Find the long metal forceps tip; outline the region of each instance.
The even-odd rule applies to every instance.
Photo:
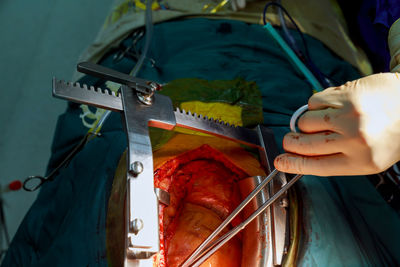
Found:
[[[245,220],[212,243],[211,242],[239,213],[270,181],[280,172],[275,169],[238,205],[238,206],[221,224],[206,240],[202,242],[199,246],[186,260],[180,267],[195,267],[199,266],[214,253],[248,225],[251,222],[275,201],[281,197],[294,183],[303,176],[299,174],[294,177],[279,190]]]

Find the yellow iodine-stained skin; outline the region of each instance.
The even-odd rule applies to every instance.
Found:
[[[162,165],[163,163],[176,156],[185,152],[196,148],[204,144],[207,144],[225,155],[233,164],[242,169],[251,176],[261,175],[265,175],[265,174],[258,160],[237,143],[232,141],[214,137],[210,137],[182,134],[175,134],[162,148],[154,152],[154,168],[156,169]]]

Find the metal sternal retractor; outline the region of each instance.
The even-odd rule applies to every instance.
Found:
[[[121,93],[117,95],[102,89],[53,79],[53,95],[67,100],[115,111],[121,112],[128,142],[127,165],[127,195],[125,208],[126,226],[124,261],[124,266],[139,266],[143,263],[149,264],[152,260],[152,256],[159,251],[159,233],[158,202],[169,204],[169,193],[154,187],[152,148],[149,135],[148,128],[153,127],[169,130],[178,127],[189,129],[230,140],[258,149],[262,165],[265,171],[270,174],[260,186],[260,191],[268,182],[271,193],[279,193],[271,198],[249,218],[250,222],[272,204],[272,211],[267,215],[274,227],[268,227],[268,240],[270,240],[272,249],[268,250],[263,261],[267,259],[275,265],[280,265],[286,248],[288,229],[282,222],[286,222],[288,214],[285,208],[271,203],[280,197],[282,198],[285,192],[300,176],[286,182],[285,175],[276,175],[279,171],[273,170],[273,160],[277,152],[272,130],[260,125],[253,129],[239,127],[211,118],[182,110],[174,109],[170,98],[156,92],[163,87],[155,82],[133,77],[93,63],[85,62],[78,64],[78,70],[84,73],[122,84]],[[229,238],[224,236],[223,240],[218,242],[211,254]]]
[[[274,169],[235,209],[196,249],[185,261],[180,267],[195,267],[199,266],[221,247],[225,244],[248,225],[251,222],[275,201],[281,197],[293,184],[303,176],[299,174],[294,177],[277,192],[272,196],[260,207],[244,221],[213,242],[212,242],[221,232],[245,207],[267,184],[271,182],[274,177],[279,174],[278,170]],[[301,115],[308,110],[308,105],[304,105],[294,112],[290,120],[290,128],[293,132],[297,132],[296,127],[296,122]]]

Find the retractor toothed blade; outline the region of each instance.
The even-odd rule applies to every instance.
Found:
[[[260,147],[261,145],[256,131],[246,128],[225,123],[224,121],[211,118],[188,111],[178,109],[174,112],[177,126],[197,131],[231,140],[254,147]],[[89,105],[114,111],[122,111],[123,109],[122,101],[120,95],[116,95],[100,88],[89,87],[83,83],[82,87],[79,83],[73,83],[67,82],[53,78],[53,96],[75,102]]]
[[[248,145],[255,147],[261,146],[257,133],[253,130],[246,128],[238,126],[231,125],[220,120],[216,120],[212,118],[194,113],[193,114],[189,111],[181,110],[178,107],[174,112],[177,126],[193,130],[228,139],[242,143]]]
[[[79,83],[75,83],[67,82],[53,78],[53,96],[74,102],[85,104],[114,111],[122,111],[123,109],[122,103],[120,95],[117,95],[113,92],[110,93],[106,90],[99,88],[94,88],[93,86],[89,86],[89,87],[85,84],[80,85]]]

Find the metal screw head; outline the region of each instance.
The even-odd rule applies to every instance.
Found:
[[[130,227],[132,232],[136,235],[137,235],[140,230],[143,229],[144,225],[143,221],[141,219],[135,218],[137,219],[134,219],[131,223]]]
[[[143,164],[141,162],[137,161],[136,161],[132,163],[130,167],[130,171],[135,175],[137,175],[143,172]]]
[[[148,106],[152,105],[153,103],[153,94],[146,95],[139,93],[137,93],[138,100],[142,103]]]

